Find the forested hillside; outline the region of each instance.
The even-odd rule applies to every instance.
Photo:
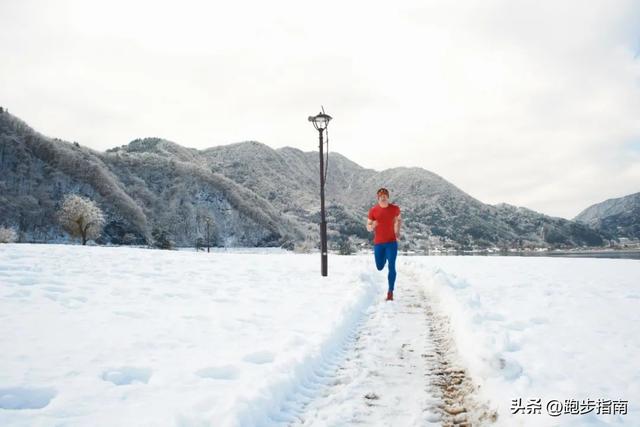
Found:
[[[312,248],[317,245],[319,215],[318,154],[287,147],[276,150],[254,141],[196,150],[159,138],[141,138],[101,153],[77,144],[41,135],[19,119],[4,111],[0,115],[0,226],[16,227],[21,241],[59,241],[66,238],[56,221],[55,214],[65,193],[78,193],[96,201],[107,216],[106,228],[98,243],[127,244],[149,244],[153,230],[165,230],[178,246],[192,246],[198,238],[204,236],[207,217],[213,222],[213,244],[219,246],[273,246]],[[420,168],[397,168],[380,171],[364,168],[333,151],[328,159],[327,204],[330,246],[335,247],[346,241],[355,247],[368,244],[370,237],[364,227],[367,210],[375,201],[375,190],[383,185],[390,189],[392,201],[401,205],[404,221],[403,248],[418,250],[437,247],[466,248],[601,245],[609,233],[594,230],[587,225],[503,204],[495,206],[482,203],[436,174]]]

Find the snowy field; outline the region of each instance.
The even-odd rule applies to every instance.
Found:
[[[319,254],[196,252],[53,245],[0,244],[0,426],[164,426],[377,425],[438,426],[465,417],[475,425],[524,426],[640,425],[640,284],[640,262],[633,260],[497,257],[399,257],[396,302],[384,302],[385,275],[376,271],[370,256],[329,257],[329,278],[319,277]],[[548,415],[545,404],[551,400],[628,400],[627,415]],[[513,400],[541,399],[541,414],[511,414]],[[453,384],[461,383],[455,403],[449,402],[440,379],[452,373]],[[480,417],[494,412],[496,423]],[[455,376],[459,369],[466,373],[463,380]]]
[[[462,363],[481,386],[480,394],[491,400],[498,410],[503,425],[560,426],[640,425],[640,261],[620,259],[509,257],[422,257],[407,259],[407,269],[419,271],[434,306],[450,318],[450,326]],[[608,401],[628,400],[627,415],[595,415],[596,409],[587,414],[564,414],[550,417],[545,406],[552,400],[570,400],[588,403],[590,399],[596,402],[601,398],[603,411]],[[541,415],[519,413],[511,415],[512,399],[521,399],[525,409],[529,400],[541,399]]]

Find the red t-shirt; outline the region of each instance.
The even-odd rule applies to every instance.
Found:
[[[396,205],[390,203],[386,208],[382,208],[378,203],[369,210],[368,219],[377,221],[377,225],[374,231],[375,236],[374,239],[374,244],[387,243],[396,241],[396,236],[394,230],[394,220],[400,213],[400,208]]]

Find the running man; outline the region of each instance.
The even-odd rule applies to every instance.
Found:
[[[389,191],[385,188],[380,188],[377,192],[378,203],[369,210],[367,224],[367,230],[374,233],[374,255],[377,269],[380,271],[384,269],[385,263],[388,263],[388,291],[386,300],[393,300],[393,294],[396,276],[396,270],[395,265],[398,247],[397,240],[400,234],[401,219],[400,214],[400,208],[396,205],[389,203]]]

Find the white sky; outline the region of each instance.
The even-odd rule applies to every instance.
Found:
[[[306,151],[317,150],[317,133],[306,119],[323,105],[334,118],[330,125],[331,148],[366,167],[381,169],[399,166],[418,166],[431,170],[485,203],[505,202],[570,219],[591,203],[640,191],[640,2],[629,0],[563,0],[365,1],[171,1],[1,0],[0,5],[0,104],[44,134],[74,141],[102,151],[140,137],[159,136],[189,147],[201,148],[253,139],[274,147],[293,146]]]

